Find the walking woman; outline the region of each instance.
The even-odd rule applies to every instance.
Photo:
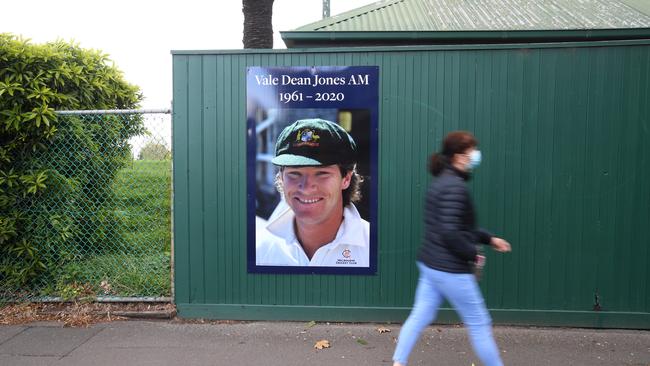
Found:
[[[448,133],[444,140],[441,152],[431,155],[429,169],[434,178],[426,193],[424,217],[424,239],[418,254],[416,263],[420,273],[416,289],[414,306],[400,333],[397,345],[393,356],[394,366],[405,366],[409,356],[421,333],[435,318],[439,307],[445,298],[453,306],[468,329],[470,340],[475,352],[485,366],[502,365],[500,355],[492,334],[492,322],[473,271],[474,265],[478,254],[476,245],[480,243],[488,245],[499,252],[509,252],[511,248],[508,242],[477,227],[473,204],[466,182],[470,179],[472,170],[480,164],[481,154],[477,148],[478,142],[471,133],[463,131]]]

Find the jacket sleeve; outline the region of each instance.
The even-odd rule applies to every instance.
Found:
[[[476,231],[478,239],[478,243],[479,242],[486,245],[490,244],[491,240],[494,235],[488,231],[483,228],[478,228]]]
[[[447,187],[439,196],[438,206],[442,240],[450,251],[460,258],[467,261],[472,261],[476,258],[477,250],[474,241],[475,235],[463,227],[463,219],[467,209],[469,196],[466,188],[462,185],[452,185]]]

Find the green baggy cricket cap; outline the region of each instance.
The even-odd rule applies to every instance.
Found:
[[[275,156],[272,160],[273,164],[280,166],[324,166],[338,164],[346,164],[355,163],[357,159],[357,148],[353,139],[344,129],[334,122],[321,119],[303,119],[295,122],[285,128],[279,136],[276,145]]]

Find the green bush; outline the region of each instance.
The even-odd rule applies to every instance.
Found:
[[[171,160],[171,152],[165,145],[153,142],[149,142],[142,148],[138,155],[138,160]]]
[[[103,109],[136,109],[141,98],[138,88],[125,82],[121,73],[101,51],[84,49],[73,43],[59,41],[38,45],[9,34],[0,34],[0,285],[8,289],[19,289],[30,285],[36,278],[48,276],[48,267],[63,265],[69,255],[56,250],[63,243],[79,243],[82,235],[85,243],[91,243],[85,250],[93,250],[92,243],[99,242],[115,221],[111,211],[103,206],[112,193],[109,188],[118,170],[126,164],[130,155],[128,139],[143,132],[141,117],[118,118],[108,117],[92,121],[82,120],[75,116],[57,117],[54,110]],[[65,203],[55,205],[51,202]]]

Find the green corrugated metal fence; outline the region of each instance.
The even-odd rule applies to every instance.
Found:
[[[481,284],[496,323],[650,328],[650,274],[648,269],[650,236],[650,145],[650,40],[552,45],[470,46],[210,52],[173,51],[174,85],[174,208],[175,298],[180,316],[245,319],[352,320],[401,321],[411,308],[417,275],[413,260],[421,237],[422,198],[427,184],[426,160],[447,132],[461,128],[475,132],[485,157],[471,184],[481,224],[511,241],[514,252],[504,255],[489,252],[486,273]],[[378,247],[378,275],[371,276],[247,274],[246,267],[246,66],[376,65],[380,68]],[[439,321],[454,321],[451,311],[442,311]]]

